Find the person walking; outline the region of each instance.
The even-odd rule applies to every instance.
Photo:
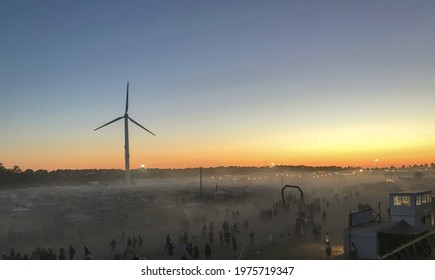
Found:
[[[113,255],[115,251],[116,247],[116,243],[117,244],[114,238],[112,238],[112,241],[108,244],[110,244],[112,249],[111,254]]]
[[[326,242],[325,246],[325,250],[327,258],[331,258],[332,250],[332,248],[329,241],[327,242]]]
[[[194,259],[199,259],[199,250],[198,246],[195,246],[194,251]]]
[[[251,230],[250,235],[250,243],[252,247],[255,247],[255,240],[256,236],[254,232],[252,231],[254,230]]]
[[[125,237],[125,232],[124,227],[121,227],[121,235],[120,240],[123,240]]]
[[[208,242],[207,243],[205,247],[204,253],[206,257],[207,260],[211,260],[211,248]]]
[[[69,258],[70,260],[74,259],[75,252],[76,252],[72,245],[70,243],[69,248]]]

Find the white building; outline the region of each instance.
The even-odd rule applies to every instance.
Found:
[[[374,210],[370,209],[349,214],[349,227],[343,231],[344,253],[349,257],[353,242],[358,252],[358,258],[365,259],[375,259],[387,253],[401,245],[410,241],[427,232],[433,228],[432,199],[432,191],[405,191],[390,193],[390,221],[384,222]]]
[[[406,191],[400,192],[390,193],[390,214],[391,220],[395,222],[399,222],[402,220],[415,227],[420,231],[430,230],[433,226],[432,205],[432,191],[414,191]]]

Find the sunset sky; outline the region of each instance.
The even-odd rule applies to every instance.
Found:
[[[258,1],[254,0],[184,1],[33,1],[5,0],[0,2],[0,161],[8,168],[18,164],[21,168],[41,169],[124,168],[124,129],[122,120],[95,132],[96,128],[124,114],[126,85],[130,81],[130,117],[158,135],[154,137],[133,124],[129,125],[130,137],[131,167],[170,168],[208,166],[260,166],[272,163],[283,165],[356,165],[374,168],[376,158],[379,166],[435,163],[435,1],[368,0],[364,1]]]

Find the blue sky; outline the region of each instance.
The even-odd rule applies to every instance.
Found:
[[[9,166],[15,164],[30,168],[99,168],[123,166],[123,132],[121,122],[97,132],[92,129],[123,114],[126,82],[130,81],[130,116],[158,135],[150,138],[136,127],[130,127],[133,165],[141,163],[156,167],[177,167],[207,165],[261,165],[267,160],[283,164],[367,164],[378,157],[387,163],[397,164],[412,161],[432,161],[435,151],[428,143],[435,139],[435,95],[434,91],[435,81],[435,2],[430,1],[1,1],[0,6],[0,132],[0,161]],[[350,151],[343,154],[335,144],[355,138],[362,148],[349,147]],[[388,141],[397,142],[397,150],[387,152],[376,147],[388,147]],[[413,158],[409,152],[420,155]]]

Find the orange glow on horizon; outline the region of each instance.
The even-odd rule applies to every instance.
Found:
[[[132,169],[139,168],[143,164],[148,168],[182,168],[228,166],[265,166],[267,161],[276,165],[337,166],[356,166],[373,169],[376,165],[374,159],[379,158],[377,166],[382,167],[422,164],[435,162],[435,137],[426,127],[431,127],[432,122],[427,123],[409,124],[404,128],[396,124],[391,124],[388,131],[380,124],[371,126],[367,125],[339,126],[315,129],[302,128],[297,131],[274,129],[277,133],[255,133],[238,132],[228,136],[216,137],[206,134],[198,136],[182,134],[179,138],[164,134],[158,138],[146,138],[139,134],[132,136],[130,143],[130,165]],[[0,160],[7,169],[17,165],[22,169],[45,169],[49,170],[64,169],[124,169],[124,158],[123,139],[117,130],[104,132],[99,135],[87,134],[84,138],[69,145],[65,144],[66,139],[60,139],[57,143],[40,142],[37,149],[24,145],[19,155],[12,149],[6,148]]]
[[[375,158],[379,159],[377,164],[378,168],[394,166],[398,167],[411,165],[430,164],[435,161],[435,148],[431,150],[414,148],[408,149],[406,153],[394,150],[381,152],[375,151],[368,153],[364,151],[346,151],[341,153],[330,151],[322,152],[316,149],[311,152],[293,150],[282,153],[278,151],[262,151],[250,152],[246,150],[225,150],[207,153],[186,151],[176,153],[170,152],[166,154],[150,153],[131,155],[130,165],[132,169],[140,168],[143,163],[146,168],[184,168],[230,166],[265,166],[267,161],[269,166],[273,161],[276,166],[283,165],[330,166],[356,166],[364,168],[375,168]],[[23,170],[29,168],[34,170],[41,169],[53,170],[60,169],[124,169],[124,158],[122,153],[116,152],[84,157],[71,155],[60,155],[28,160],[22,158],[16,162],[2,162],[6,168],[10,168],[14,165],[18,165]]]

